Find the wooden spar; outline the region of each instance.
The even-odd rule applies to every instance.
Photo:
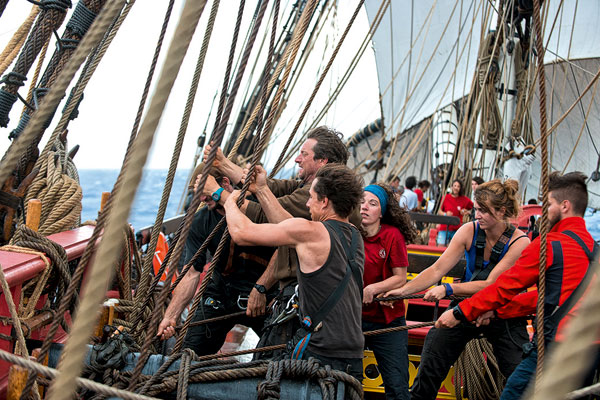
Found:
[[[29,370],[23,367],[16,365],[11,365],[8,378],[7,400],[19,400],[24,389],[26,382]],[[37,348],[33,350],[30,360],[35,361],[39,355],[40,349]],[[40,396],[43,399],[44,388],[40,385],[38,388]],[[42,364],[46,366],[48,365],[48,354],[44,359]]]
[[[100,211],[102,211],[110,198],[110,192],[102,192],[101,199]]]
[[[42,205],[40,199],[32,199],[28,201],[27,208],[26,226],[31,229],[37,232],[38,231],[40,222]]]

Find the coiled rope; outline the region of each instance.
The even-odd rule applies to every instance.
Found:
[[[40,220],[39,233],[46,236],[55,233],[61,232],[79,226],[82,207],[81,201],[83,196],[76,168],[72,160],[66,153],[65,146],[60,140],[54,144],[58,148],[41,160],[40,171],[27,191],[26,202],[35,198],[42,202],[42,211]]]

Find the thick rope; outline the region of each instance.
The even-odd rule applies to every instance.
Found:
[[[129,392],[108,386],[86,379],[78,377],[75,377],[73,382],[76,386],[81,387],[109,396],[113,396],[129,400],[158,400],[158,399]],[[44,366],[35,362],[30,361],[0,349],[0,359],[27,369],[50,378],[57,379],[62,375],[58,370]]]
[[[20,355],[28,359],[29,355],[22,328],[20,318],[17,313],[16,307],[7,281],[1,265],[0,266],[0,284],[11,316],[14,329],[17,336],[17,343],[15,346],[14,352],[16,355]],[[40,399],[39,391],[36,384],[33,389],[33,395],[36,400]]]
[[[105,238],[99,246],[97,261],[92,267],[90,278],[90,287],[86,289],[86,301],[82,303],[69,340],[65,349],[67,355],[73,353],[70,357],[66,357],[61,369],[65,369],[66,373],[57,380],[57,386],[50,387],[51,398],[69,397],[73,387],[68,376],[77,375],[83,355],[81,351],[83,345],[87,340],[88,335],[87,331],[93,327],[96,305],[103,296],[110,274],[102,275],[100,264],[111,265],[118,254],[117,247],[120,236],[119,232],[129,212],[133,195],[141,177],[141,169],[146,159],[148,150],[152,142],[152,137],[165,104],[195,28],[206,2],[194,2],[194,5],[186,4],[181,21],[175,34],[155,96],[151,104],[132,153],[130,162],[134,165],[132,173],[131,168],[126,172],[122,187],[116,195],[115,204],[119,205],[111,217],[105,231]],[[104,15],[104,11],[114,4],[120,6],[122,2],[113,2],[105,8],[79,46],[78,51],[93,30],[96,24]],[[57,392],[54,387],[61,388],[62,393]]]
[[[166,282],[170,282],[176,270],[176,264],[181,256],[186,239],[193,220],[193,214],[200,204],[200,195],[206,181],[207,175],[216,156],[216,147],[212,151],[203,170],[203,176],[182,223],[179,227],[176,236],[176,242],[169,250],[157,275],[160,275],[168,265]],[[223,111],[229,79],[230,74],[233,63],[234,54],[243,14],[243,10],[245,2],[242,1],[239,8],[227,65],[219,106],[219,108],[212,136],[215,140],[216,146],[219,146],[223,138],[224,132],[219,132],[219,126]],[[140,356],[134,370],[128,388],[133,389],[141,373],[144,364],[149,357],[148,350],[154,337],[153,330],[158,325],[159,319],[163,313],[161,312],[154,312],[150,321],[145,327],[146,333],[141,347]],[[164,285],[160,292],[158,299],[155,303],[161,307],[165,303],[169,293],[169,285]],[[211,278],[208,274],[203,283]],[[235,100],[230,98],[231,101]]]
[[[586,388],[581,389],[571,392],[565,396],[565,400],[573,400],[585,397],[592,395],[596,395],[600,394],[600,383],[596,383],[596,384],[590,386]]]
[[[148,258],[146,257],[142,271],[152,271],[153,256],[157,244],[173,183],[176,170],[187,129],[197,90],[206,54],[211,37],[220,1],[216,0],[213,4],[206,29],[202,45],[197,62],[181,122],[175,147],[173,153],[157,216],[152,230],[150,242],[147,249]],[[145,284],[138,286],[139,296],[136,291],[136,298],[141,300],[148,299],[147,282],[149,274],[145,273],[143,279]],[[147,300],[132,317],[132,323],[134,327],[140,325],[140,319],[141,312],[147,305]],[[163,273],[157,273],[152,286],[155,287]],[[143,329],[137,332],[142,333]],[[150,291],[152,294],[153,288]]]
[[[543,46],[543,33],[541,25],[540,0],[534,0],[534,10],[533,15],[536,38],[538,85],[539,83],[540,127],[541,151],[542,155],[541,174],[541,188],[543,196],[541,224],[540,229],[540,252],[539,271],[536,327],[537,331],[537,345],[538,357],[536,371],[536,380],[539,382],[542,377],[544,363],[545,349],[544,326],[544,310],[546,283],[545,280],[545,273],[547,265],[547,235],[549,230],[548,213],[548,196],[549,174],[547,116],[546,111],[546,96],[545,77],[544,58],[545,50]]]
[[[316,381],[323,390],[322,394],[324,399],[335,399],[336,382],[341,382],[345,383],[345,398],[356,399],[363,399],[363,391],[360,382],[355,378],[343,372],[320,366],[318,361],[313,359],[307,360],[293,360],[289,359],[278,361],[255,361],[247,363],[234,365],[210,365],[206,366],[198,363],[191,364],[189,368],[184,366],[189,377],[189,383],[217,382],[227,380],[236,380],[249,378],[268,377],[265,381],[259,382],[258,389],[259,399],[266,395],[278,393],[277,388],[282,377],[295,380],[308,381]],[[181,378],[179,371],[170,371],[161,375],[161,382],[152,385],[149,392],[157,396],[177,390],[177,385]],[[129,373],[120,374],[118,380],[127,381]]]
[[[328,62],[312,92],[291,133],[270,175],[272,177],[276,174],[283,165],[282,164],[287,150],[296,134],[314,99],[318,91],[337,55],[355,19],[362,7],[364,0],[359,0],[356,8],[348,24]]]
[[[0,126],[5,127],[8,125],[9,119],[8,115],[12,106],[17,99],[17,94],[19,87],[23,85],[29,70],[40,52],[44,46],[49,40],[53,32],[59,28],[65,17],[67,8],[71,6],[70,0],[60,0],[55,2],[54,6],[49,6],[49,1],[42,0],[40,5],[41,11],[33,28],[25,43],[23,50],[20,54],[12,71],[3,77],[4,85],[0,91],[0,97],[2,97],[2,108],[0,116]]]
[[[462,399],[460,386],[464,386],[469,399],[495,399],[499,398],[503,388],[504,378],[499,370],[498,363],[493,351],[491,344],[484,338],[470,340],[455,364],[455,369],[454,380],[456,389],[455,393],[457,400]]]
[[[227,121],[232,110],[233,104],[249,59],[250,54],[269,1],[263,1],[256,19],[256,21],[243,54],[237,74],[231,89],[231,92],[217,130],[213,133],[213,137],[216,136],[218,140],[211,140],[215,145],[211,150],[211,154],[215,153],[223,138]],[[211,279],[212,274],[229,238],[229,234],[226,227],[206,274],[194,299],[192,307],[189,314],[193,316]],[[178,352],[182,347],[184,338],[192,318],[186,320],[182,329],[182,333],[178,338],[174,348],[174,352]],[[200,181],[198,191],[201,192],[200,188],[203,188],[207,177],[207,169],[209,165],[205,165]],[[248,185],[244,184],[242,188],[242,197]],[[241,7],[238,17],[241,17]],[[239,200],[243,202],[243,197]]]
[[[114,14],[109,16],[112,19],[105,18],[102,23],[95,22],[91,29],[81,42],[56,82],[45,97],[39,108],[19,138],[11,144],[0,165],[0,183],[3,185],[16,166],[18,160],[23,153],[33,141],[39,131],[53,113],[58,104],[64,95],[67,87],[75,74],[91,50],[100,40],[106,30],[114,18]]]
[[[81,201],[83,196],[74,165],[72,160],[67,156],[63,144],[58,141],[55,145],[59,148],[54,152],[49,154],[42,161],[38,175],[28,190],[25,202],[35,198],[42,202],[42,211],[40,220],[39,233],[45,236],[77,227],[80,223],[80,215],[82,207]],[[63,172],[62,165],[58,165],[56,156],[66,159],[70,166]],[[70,174],[66,173],[71,170]]]
[[[42,345],[38,361],[43,359],[49,350],[54,336],[70,303],[72,298],[76,295],[76,291],[83,276],[83,274],[91,258],[97,242],[104,228],[107,217],[112,207],[112,201],[119,189],[131,155],[131,149],[137,130],[134,130],[131,135],[124,160],[123,166],[111,193],[111,197],[105,207],[99,214],[98,219],[91,237],[87,243],[84,252],[74,273],[68,289],[64,296],[62,301],[59,306],[59,310],[49,329]],[[76,99],[80,96],[91,75],[90,71],[94,71],[99,62],[131,8],[136,1],[130,0],[123,9],[118,19],[113,24],[111,21],[114,17],[108,15],[102,23],[106,26],[110,25],[110,31],[103,39],[99,46],[100,48],[90,65],[88,71],[83,78],[77,85],[77,89],[73,98]],[[77,102],[76,100],[68,106],[62,119],[42,154],[50,150],[50,145],[53,139],[57,137],[60,132],[61,123],[66,123],[68,119],[65,114],[70,114]],[[30,375],[27,382],[25,393],[30,391],[35,377]],[[86,38],[91,37],[91,32],[89,32]],[[110,11],[114,14],[116,11]]]
[[[105,231],[104,239],[100,244],[96,260],[89,272],[89,285],[86,289],[86,297],[79,307],[70,337],[65,347],[65,357],[58,370],[65,371],[49,389],[50,399],[70,398],[75,387],[73,378],[79,375],[83,358],[86,350],[85,346],[94,324],[98,304],[104,295],[112,271],[110,267],[118,256],[119,234],[130,210],[134,195],[141,178],[142,168],[145,163],[157,126],[199,19],[206,3],[205,1],[186,3],[169,49],[154,98],[152,100],[131,154],[130,164],[134,166],[126,170],[122,186],[114,198],[116,206],[109,217]],[[108,4],[78,48],[82,46],[85,40],[93,30],[97,22],[102,19]],[[120,6],[119,1],[110,4]],[[114,7],[116,12],[121,8]],[[109,273],[102,272],[108,269]]]
[[[15,245],[7,245],[0,248],[1,250],[39,256],[42,261],[45,265],[44,271],[34,279],[23,286],[19,306],[19,315],[21,319],[33,317],[34,308],[38,301],[42,291],[49,277],[52,270],[52,265],[45,253],[31,249],[32,248]],[[24,306],[25,292],[35,284],[36,286],[33,292],[30,296],[26,306]]]
[[[29,318],[33,315],[35,306],[45,286],[51,272],[55,271],[58,279],[58,293],[64,293],[68,283],[71,279],[71,275],[68,266],[68,258],[66,252],[63,247],[29,228],[25,225],[20,225],[17,229],[11,241],[11,245],[22,247],[44,253],[42,260],[46,262],[46,257],[52,260],[52,264],[40,275],[33,293],[29,293],[24,286],[22,296],[26,294],[29,296],[27,306],[22,312],[22,318]],[[15,247],[8,246],[11,251],[25,252]],[[34,251],[32,254],[39,254]],[[22,301],[21,306],[24,306]]]
[[[6,70],[12,63],[18,54],[22,47],[40,10],[38,6],[34,5],[29,15],[19,28],[17,30],[3,51],[0,55],[0,75],[4,74]]]

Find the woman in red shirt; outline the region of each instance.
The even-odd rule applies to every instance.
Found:
[[[362,325],[363,331],[406,325],[404,303],[400,302],[395,308],[384,307],[373,301],[374,297],[406,282],[408,261],[407,256],[406,241],[411,242],[416,238],[416,231],[407,213],[395,200],[391,188],[384,185],[370,185],[365,188],[361,205],[361,213],[365,254]],[[365,346],[373,350],[385,387],[386,399],[409,399],[409,385],[407,341],[408,337],[407,330],[365,337]]]
[[[464,184],[459,180],[454,180],[451,189],[451,193],[446,194],[442,202],[439,213],[443,215],[459,217],[460,223],[457,225],[447,225],[443,224],[439,227],[437,239],[437,245],[444,246],[450,242],[456,232],[462,224],[463,216],[469,213],[469,212],[473,207],[473,202],[468,197],[464,196]]]

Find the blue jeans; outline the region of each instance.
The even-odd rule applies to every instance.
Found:
[[[371,336],[365,336],[365,346],[373,351],[384,383],[386,399],[410,399],[409,390],[409,368],[407,344],[408,342],[408,331],[400,331]],[[362,320],[362,327],[363,331],[367,331],[392,327],[405,326],[406,324],[405,317],[400,317],[388,324],[372,322]]]
[[[522,361],[515,369],[508,379],[501,395],[500,400],[516,400],[521,398],[530,383],[534,378],[537,365],[537,350],[533,349],[528,356],[525,357]]]
[[[437,245],[442,246],[447,246],[457,231],[439,230],[437,236]]]
[[[537,364],[537,349],[534,348],[528,356],[526,356],[509,377],[499,400],[517,400],[521,398],[525,392],[530,382],[534,383]],[[591,367],[585,374],[585,378],[583,383],[583,387],[592,385],[595,373],[600,363],[600,350],[597,345],[592,351],[596,352],[594,360]]]

